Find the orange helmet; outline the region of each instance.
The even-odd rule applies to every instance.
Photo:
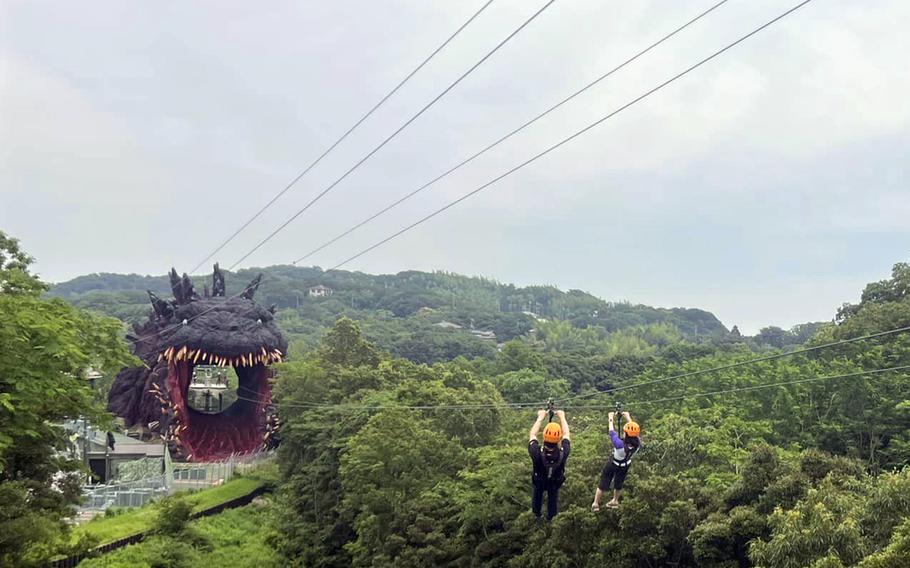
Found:
[[[562,438],[562,433],[561,424],[554,422],[549,422],[545,428],[543,437],[545,443],[550,443],[555,444],[559,442]]]
[[[629,421],[623,426],[623,430],[626,435],[633,437],[638,437],[640,434],[640,428],[639,424],[633,421]]]

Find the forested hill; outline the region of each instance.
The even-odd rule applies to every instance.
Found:
[[[488,279],[441,272],[408,271],[389,276],[342,271],[327,272],[315,267],[274,266],[262,269],[244,270],[227,275],[228,294],[239,292],[260,271],[265,274],[256,299],[267,305],[276,304],[283,327],[300,347],[312,347],[338,317],[346,315],[361,321],[368,337],[395,354],[423,362],[450,359],[456,356],[489,356],[496,344],[526,335],[542,324],[550,323],[556,330],[569,324],[572,330],[585,330],[602,338],[619,331],[645,326],[665,325],[689,340],[727,338],[728,330],[711,312],[689,308],[659,308],[622,302],[609,302],[579,290],[563,291],[548,285],[520,287]],[[80,307],[111,315],[129,322],[145,318],[149,307],[146,289],[167,297],[170,293],[168,277],[112,274],[92,274],[54,285],[48,294],[61,297]],[[330,288],[331,297],[311,296],[310,288],[320,285]],[[200,291],[210,278],[201,276],[195,280]]]

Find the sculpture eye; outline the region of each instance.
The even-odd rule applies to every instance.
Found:
[[[185,326],[188,325],[188,321],[187,319],[183,319],[182,324],[183,325]]]
[[[261,325],[262,323],[261,317],[260,319],[257,319],[257,324]]]

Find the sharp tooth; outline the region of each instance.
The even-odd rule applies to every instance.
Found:
[[[202,350],[201,349],[196,352],[196,353],[193,360],[193,363],[196,364],[196,363],[200,358],[202,354]]]
[[[163,359],[163,353],[159,353],[157,360],[159,362],[161,362]]]
[[[178,353],[178,360],[182,360],[186,355],[187,351],[187,347],[183,346]]]
[[[266,351],[265,347],[261,347],[261,352],[263,356],[265,356],[267,355],[267,351]]]

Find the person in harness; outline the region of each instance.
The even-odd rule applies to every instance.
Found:
[[[547,520],[552,519],[558,512],[558,496],[559,490],[565,480],[565,465],[570,452],[570,434],[564,411],[556,410],[550,417],[551,421],[554,413],[560,422],[550,421],[544,429],[543,438],[544,442],[542,448],[536,436],[548,415],[548,410],[540,410],[536,421],[530,430],[528,450],[533,464],[532,484],[533,488],[532,499],[532,511],[536,517],[540,519],[544,492],[548,495],[547,510]]]
[[[603,493],[609,490],[612,482],[613,490],[613,498],[605,505],[610,508],[615,508],[619,506],[619,497],[633,456],[640,446],[640,426],[632,420],[630,414],[624,411],[622,415],[625,422],[623,429],[624,436],[622,439],[616,432],[614,426],[614,412],[609,412],[609,432],[612,443],[612,454],[602,471],[601,478],[591,507],[594,512],[600,511],[600,503]]]

